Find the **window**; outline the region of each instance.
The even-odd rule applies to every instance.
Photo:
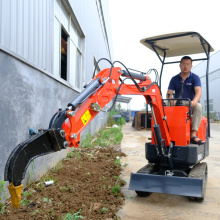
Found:
[[[76,22],[71,15],[66,9],[61,1],[55,0],[55,8],[54,31],[54,74],[59,77],[67,81],[72,85],[80,89],[82,88],[82,59],[83,55],[82,50],[82,45],[83,39],[81,34],[82,32],[79,26],[77,26]]]
[[[210,99],[209,102],[209,111],[212,112],[213,112],[213,99]],[[207,112],[207,100],[204,101],[205,108],[205,112]]]
[[[220,69],[217,70],[208,74],[209,80],[210,81],[214,80],[220,77]],[[205,75],[200,78],[201,80],[202,85],[204,83],[206,83],[206,75]]]
[[[67,80],[67,48],[68,36],[65,32],[63,28],[61,28],[61,75],[60,73],[62,79]]]

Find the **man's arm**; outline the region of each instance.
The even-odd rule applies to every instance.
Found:
[[[171,90],[168,89],[166,96],[167,100],[168,98],[171,99],[173,98],[173,92],[175,91]],[[169,100],[171,101],[169,101],[171,106],[172,106],[173,102],[174,101]]]
[[[194,88],[195,92],[195,96],[193,100],[191,102],[191,106],[194,107],[196,106],[200,99],[202,94],[202,88],[199,86],[195,87]]]
[[[169,99],[173,98],[173,92],[175,91],[171,90],[168,89],[166,96],[166,98],[171,98]]]

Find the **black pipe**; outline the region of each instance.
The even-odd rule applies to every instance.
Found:
[[[127,71],[123,70],[122,69],[123,74],[121,76],[132,78],[131,77],[134,79],[137,79],[141,81],[145,81],[146,80],[144,75],[139,74],[135,73],[129,71],[129,74]]]
[[[181,101],[183,94],[183,79],[180,83],[180,85],[181,89],[180,94],[178,98],[179,98],[176,103],[175,105],[178,106],[183,106],[182,99]]]
[[[153,125],[153,126],[155,133],[158,146],[161,147],[162,146],[161,142],[162,144],[162,137],[159,125],[157,124],[158,125]]]
[[[162,78],[163,69],[166,56],[166,51],[164,51],[164,55],[162,63],[160,75],[160,77],[159,81],[160,79],[159,84],[160,90],[162,90],[161,80]]]
[[[68,107],[71,106],[73,111],[74,110],[75,110],[82,101],[88,96],[96,89],[101,85],[100,78],[101,77],[97,78],[93,81],[80,93],[78,95],[72,102],[68,104]]]
[[[209,45],[208,57],[207,61],[206,76],[206,91],[207,107],[207,112],[208,128],[208,135],[209,139],[211,135],[210,132],[210,121],[209,110],[210,112],[209,107],[209,75],[208,77],[209,73],[209,61],[210,61],[209,57],[210,51],[210,47]]]

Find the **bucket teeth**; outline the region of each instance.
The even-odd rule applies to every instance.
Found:
[[[9,192],[11,196],[11,201],[14,208],[19,208],[21,199],[21,195],[23,186],[23,184],[22,184],[18,186],[14,186],[14,185],[11,181],[9,185],[10,186],[7,186],[9,190]]]

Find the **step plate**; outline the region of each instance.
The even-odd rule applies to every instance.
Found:
[[[146,192],[150,192],[161,193],[179,195],[183,196],[202,197],[203,193],[203,179],[198,178],[184,177],[169,176],[157,175],[150,174],[136,173],[131,173],[129,188],[129,190],[141,191]]]

